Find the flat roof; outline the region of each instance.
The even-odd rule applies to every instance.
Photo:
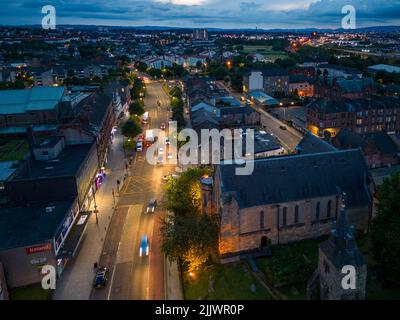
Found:
[[[27,160],[28,162],[15,176],[14,180],[28,180],[54,177],[67,176],[74,176],[85,159],[93,144],[89,142],[88,144],[70,145],[66,146],[55,160]]]
[[[15,248],[38,245],[52,239],[59,229],[75,200],[72,199],[64,201],[50,202],[23,207],[13,207],[0,209],[0,250],[5,250]],[[54,208],[51,212],[45,212],[48,207]]]

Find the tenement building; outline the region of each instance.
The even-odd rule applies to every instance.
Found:
[[[383,131],[386,132],[396,132],[400,131],[400,98],[371,96],[371,98],[355,99],[328,100],[323,98],[317,99],[309,104],[307,110],[307,129],[317,136],[324,137],[327,135],[331,137],[336,136],[341,129],[346,128],[354,132],[361,134]]]
[[[216,204],[216,209],[220,215],[220,229],[219,250],[222,262],[228,262],[239,258],[240,254],[257,249],[268,244],[282,244],[305,239],[318,237],[329,233],[332,223],[338,216],[340,209],[340,198],[342,191],[348,195],[348,216],[350,223],[360,230],[367,232],[372,203],[369,187],[368,169],[359,149],[348,150],[303,154],[254,160],[254,172],[249,175],[236,175],[235,171],[238,166],[231,163],[222,163],[215,171],[213,191]]]

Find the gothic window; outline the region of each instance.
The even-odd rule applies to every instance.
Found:
[[[282,220],[282,225],[285,226],[286,226],[287,222],[287,207],[283,207]]]
[[[331,216],[331,200],[329,200],[327,204],[327,217],[330,218]]]
[[[316,214],[315,219],[318,220],[320,219],[320,202],[317,202],[316,207]]]
[[[324,271],[325,273],[329,273],[330,269],[328,264],[325,260],[323,265],[324,267]]]
[[[264,223],[264,211],[261,211],[260,214],[260,230],[264,230],[265,229],[264,226],[265,228]]]

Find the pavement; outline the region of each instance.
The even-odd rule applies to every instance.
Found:
[[[106,171],[106,178],[101,187],[95,194],[98,212],[98,224],[96,224],[96,217],[94,213],[91,214],[84,237],[74,258],[67,265],[56,285],[56,289],[53,295],[53,300],[88,300],[92,290],[92,285],[95,273],[94,268],[94,263],[98,261],[102,251],[107,231],[114,212],[114,202],[112,194],[112,190],[117,188],[117,180],[123,181],[123,177],[125,172],[125,161],[123,147],[123,138],[119,129],[115,134],[110,149]],[[92,204],[91,210],[94,209]]]

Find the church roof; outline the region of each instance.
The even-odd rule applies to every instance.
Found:
[[[279,203],[328,196],[337,194],[337,186],[348,194],[348,202],[350,207],[362,207],[371,204],[370,194],[365,185],[365,180],[369,173],[364,159],[359,149],[337,151],[268,158],[254,160],[254,171],[249,175],[235,175],[236,165],[228,162],[222,163],[220,168],[223,192],[234,192],[240,208],[247,208],[262,205]]]

